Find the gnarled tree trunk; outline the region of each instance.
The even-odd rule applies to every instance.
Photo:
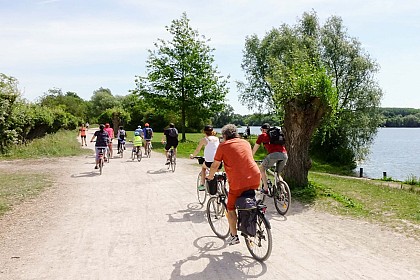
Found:
[[[324,116],[327,112],[327,108],[320,98],[315,97],[310,100],[302,101],[298,99],[295,99],[287,103],[285,107],[285,112],[284,129],[286,140],[286,146],[288,153],[288,160],[284,172],[284,178],[292,187],[305,187],[308,183],[308,172],[311,167],[311,161],[309,155],[309,149],[312,135]]]

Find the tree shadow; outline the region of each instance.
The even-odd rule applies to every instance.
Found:
[[[187,222],[200,223],[207,222],[205,218],[207,212],[203,211],[204,206],[198,203],[190,203],[187,205],[187,209],[183,210],[179,210],[174,213],[170,214],[166,214],[168,215],[168,222]]]
[[[197,254],[188,257],[184,259],[180,260],[173,264],[174,268],[171,274],[171,280],[180,279],[243,279],[259,278],[267,272],[267,266],[263,263],[257,261],[250,257],[244,256],[239,252],[223,252],[219,253],[217,252],[227,247],[224,240],[214,237],[205,236],[199,238],[194,241],[194,246],[198,248]],[[203,271],[197,272],[196,262],[203,263],[203,259],[209,261]]]

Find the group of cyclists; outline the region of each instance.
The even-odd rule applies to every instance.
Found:
[[[99,155],[100,150],[104,148],[109,151],[109,157],[113,158],[113,149],[112,144],[114,137],[114,131],[112,127],[111,128],[108,122],[105,125],[101,124],[98,131],[95,132],[90,141],[91,142],[95,141],[96,161],[95,169],[98,169]],[[145,154],[149,148],[153,135],[153,130],[147,122],[142,130],[140,124],[134,132],[133,145],[133,149],[139,149],[144,145]],[[169,149],[173,146],[176,155],[176,149],[178,145],[178,131],[173,123],[170,123],[168,128],[164,130],[164,134],[161,142],[166,144],[165,147],[167,160],[166,164],[169,164],[168,153]],[[127,137],[127,134],[122,125],[120,126],[117,135],[117,142],[118,155],[121,149],[125,149],[125,141]],[[79,130],[82,142],[86,144],[86,129],[84,124]]]
[[[230,235],[227,241],[229,245],[234,245],[240,243],[237,231],[237,217],[235,204],[238,197],[243,193],[247,191],[255,191],[259,186],[262,177],[263,185],[263,192],[267,192],[267,179],[266,170],[281,160],[281,165],[276,168],[280,173],[286,164],[288,158],[286,148],[280,144],[271,144],[268,132],[270,126],[267,122],[261,126],[261,133],[257,138],[255,146],[252,149],[249,142],[240,138],[236,125],[228,124],[221,129],[222,140],[220,144],[213,130],[213,127],[209,125],[205,126],[203,131],[205,136],[199,143],[195,151],[189,156],[192,160],[200,151],[204,145],[204,156],[205,160],[202,166],[202,176],[199,191],[205,191],[204,184],[204,175],[207,168],[210,168],[207,179],[212,180],[215,174],[222,166],[223,161],[229,184],[229,189],[227,203],[227,215],[230,231]],[[262,162],[259,167],[254,159],[254,155],[262,143],[268,154]]]
[[[199,186],[199,191],[205,191],[205,179],[212,180],[216,172],[224,166],[225,171],[227,175],[229,184],[229,188],[227,208],[227,215],[230,231],[230,235],[227,241],[229,245],[232,245],[240,243],[237,231],[237,216],[235,208],[235,204],[238,197],[244,192],[258,189],[262,178],[263,184],[263,192],[267,192],[267,179],[266,170],[280,161],[281,164],[276,168],[280,173],[286,164],[288,158],[285,146],[280,144],[271,144],[268,132],[270,125],[266,123],[261,126],[261,134],[259,135],[253,148],[249,142],[241,138],[238,132],[237,127],[233,124],[227,124],[221,130],[221,142],[217,136],[212,125],[206,125],[203,130],[204,136],[199,142],[194,152],[189,156],[192,160],[201,150],[204,146],[204,161],[202,167],[202,172],[201,183]],[[112,141],[114,134],[114,130],[107,124],[99,126],[99,130],[94,133],[91,142],[96,138],[96,162],[95,169],[98,169],[98,156],[100,148],[109,147],[112,158]],[[173,123],[170,123],[168,128],[164,130],[162,141],[165,146],[167,160],[166,164],[169,164],[168,152],[172,146],[176,155],[178,143],[178,132]],[[135,129],[133,143],[134,147],[142,147],[142,138],[145,143],[145,151],[151,143],[153,136],[153,130],[147,122],[142,130],[140,124],[136,130]],[[267,151],[267,155],[259,167],[255,161],[253,156],[262,144]],[[119,148],[125,139],[126,133],[121,126],[117,135]],[[208,168],[209,172],[205,175]]]

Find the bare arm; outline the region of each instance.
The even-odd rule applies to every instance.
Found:
[[[221,161],[214,160],[210,168],[210,171],[208,176],[206,177],[210,180],[213,180],[214,178],[214,176],[218,169],[221,163]]]
[[[261,145],[256,143],[253,148],[252,153],[253,157],[254,156],[257,150],[258,150],[260,146]]]
[[[205,138],[202,138],[199,143],[195,151],[191,154],[190,153],[190,158],[194,158],[200,151],[205,144],[206,142]]]

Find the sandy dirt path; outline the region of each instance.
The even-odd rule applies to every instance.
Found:
[[[0,279],[254,279],[420,279],[420,242],[369,223],[335,216],[319,212],[295,203],[286,219],[277,214],[271,201],[268,202],[268,216],[271,223],[274,243],[271,257],[264,263],[255,262],[248,252],[243,240],[236,246],[227,246],[213,234],[206,220],[204,209],[197,203],[195,187],[199,167],[194,160],[179,159],[175,174],[166,170],[164,155],[156,153],[138,163],[125,158],[115,158],[105,166],[103,176],[94,170],[93,152],[91,156],[38,161],[0,162],[0,168],[41,170],[55,175],[57,183],[37,198],[22,204],[0,220]]]

